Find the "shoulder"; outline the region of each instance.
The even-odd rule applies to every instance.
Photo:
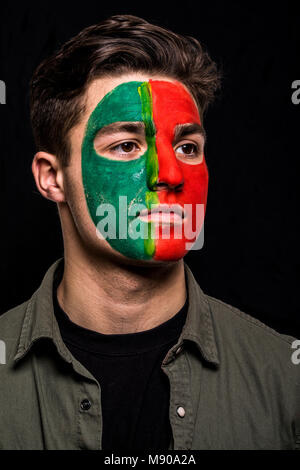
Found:
[[[276,369],[286,377],[286,374],[296,377],[300,384],[300,363],[298,366],[293,362],[292,357],[295,347],[300,347],[300,343],[293,337],[287,335],[281,334],[250,315],[222,301],[210,296],[204,294],[210,308],[215,331],[217,344],[220,354],[227,355],[231,353],[241,360],[246,361],[248,367],[255,366],[255,369],[265,369],[266,365]]]
[[[0,316],[0,342],[2,353],[2,362],[7,362],[13,359],[16,352],[20,337],[26,311],[29,301],[27,301],[11,309]],[[0,367],[0,372],[4,369]]]
[[[282,334],[278,332],[252,316],[220,300],[205,294],[205,297],[209,304],[214,318],[216,322],[221,323],[223,327],[227,326],[232,331],[232,327],[239,328],[258,336],[259,338],[263,337],[282,344],[283,345],[291,345],[296,339],[294,337]],[[228,322],[230,318],[231,323]]]
[[[8,336],[10,337],[15,335],[21,329],[26,311],[28,304],[30,300],[24,302],[0,315],[0,331],[2,336]]]

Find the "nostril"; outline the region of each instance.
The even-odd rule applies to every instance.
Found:
[[[168,188],[168,185],[165,183],[157,183],[153,185],[153,190],[157,190],[155,191],[166,189]]]
[[[182,191],[184,183],[182,182],[180,183],[174,187],[174,190],[177,192]]]
[[[172,191],[178,192],[182,190],[183,186],[184,183],[182,182],[178,184],[170,184],[162,182],[161,182],[153,185],[152,188],[153,191],[168,190],[174,190]]]

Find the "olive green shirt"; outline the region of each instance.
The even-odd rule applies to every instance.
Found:
[[[169,449],[179,450],[216,449],[295,449],[300,447],[300,365],[295,365],[291,359],[293,338],[281,335],[243,312],[203,293],[189,269],[185,264],[189,303],[186,322],[178,341],[168,352],[161,365],[170,382],[170,401],[169,414],[173,437]],[[0,377],[0,449],[101,449],[102,428],[101,399],[101,385],[71,354],[63,342],[54,313],[52,292],[53,276],[60,259],[47,272],[41,285],[30,300],[0,316],[0,340],[1,344]]]

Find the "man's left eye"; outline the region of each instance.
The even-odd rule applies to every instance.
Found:
[[[187,143],[180,146],[176,149],[176,152],[181,154],[188,155],[194,155],[198,153],[198,149],[197,145],[191,143]]]

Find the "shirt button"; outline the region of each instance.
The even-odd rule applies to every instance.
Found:
[[[91,404],[90,400],[87,399],[83,399],[80,404],[81,409],[85,411],[89,410],[91,406]]]
[[[177,411],[178,416],[182,418],[185,416],[185,412],[186,413],[184,408],[182,407],[178,407],[176,411]]]

